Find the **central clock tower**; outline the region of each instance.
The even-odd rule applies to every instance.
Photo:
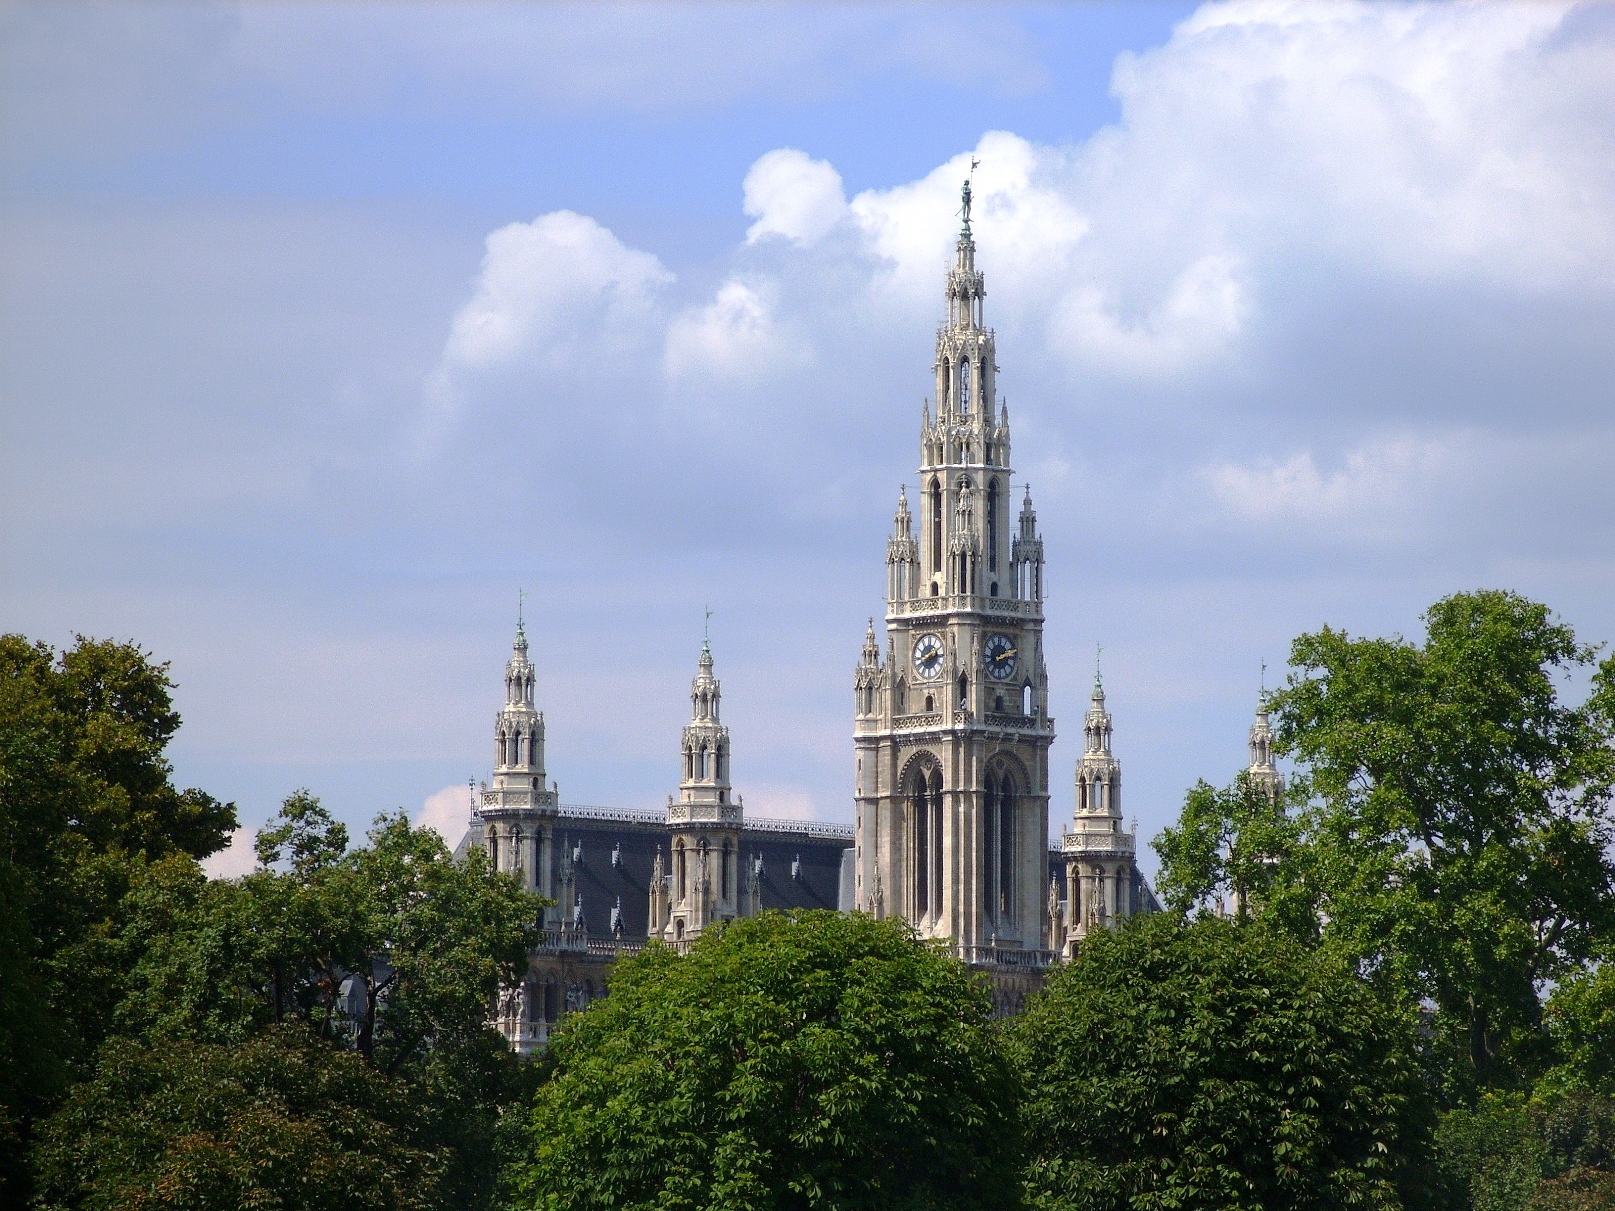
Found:
[[[947,320],[937,333],[934,419],[928,400],[922,415],[918,492],[913,508],[902,488],[887,552],[886,648],[883,656],[871,622],[855,677],[856,818],[856,902],[875,916],[903,916],[925,936],[952,941],[960,958],[982,964],[1039,966],[1046,961],[1048,752],[1054,737],[1042,650],[1043,554],[1029,491],[1014,512],[1008,410],[998,399],[994,333],[983,326],[984,275],[976,269],[967,181],[955,264],[946,277]]]

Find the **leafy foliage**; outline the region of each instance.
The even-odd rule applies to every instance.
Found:
[[[1050,1211],[1191,1211],[1202,1208],[1268,1210],[1419,1206],[1428,1194],[1427,1145],[1430,1105],[1415,1059],[1412,1025],[1345,968],[1264,925],[1162,914],[1089,939],[1073,962],[1052,975],[1048,988],[1010,1027],[1010,1044],[1025,1090],[1022,1117],[1032,1156],[1025,1178],[1030,1205]]]
[[[150,1041],[182,1040],[203,1047],[247,1046],[270,1030],[296,1028],[295,1038],[355,1052],[414,1107],[409,1139],[444,1155],[441,1205],[480,1206],[492,1195],[494,1131],[499,1112],[530,1083],[500,1037],[487,1025],[488,1007],[500,983],[514,983],[524,974],[543,902],[510,877],[493,872],[480,852],[456,864],[434,831],[412,828],[401,815],[379,817],[366,846],[347,852],[345,831],[307,791],[298,791],[260,837],[260,856],[266,863],[288,861],[286,871],[266,865],[238,881],[207,881],[193,863],[169,859],[146,868],[128,896],[128,922],[114,944],[130,954],[127,989],[114,1014],[119,1031]]]
[[[49,1110],[106,1032],[106,1006],[115,1000],[122,972],[108,943],[119,927],[120,906],[136,871],[168,855],[203,856],[220,848],[235,825],[234,808],[199,791],[175,789],[164,749],[179,725],[167,670],[134,645],[78,638],[74,648],[61,654],[15,634],[0,636],[0,1194],[20,1194],[27,1182],[20,1160],[36,1117]]]
[[[175,1040],[152,1045],[114,1038],[103,1049],[94,1078],[76,1087],[66,1105],[47,1125],[38,1150],[41,1208],[110,1211],[185,1208],[189,1211],[232,1211],[246,1207],[342,1211],[369,1208],[409,1211],[441,1205],[436,1197],[445,1162],[441,1151],[418,1146],[411,1125],[419,1110],[398,1088],[355,1055],[315,1043],[301,1033],[282,1028],[228,1046]]]
[[[530,1149],[516,1171],[513,1205],[546,1208],[772,1209],[803,1208],[1002,1208],[1013,1204],[1017,1161],[1011,1074],[988,1028],[990,1002],[984,987],[960,965],[921,941],[902,923],[819,911],[737,921],[701,938],[686,957],[657,946],[617,966],[610,997],[564,1023],[551,1054],[552,1076],[539,1092],[527,1128]]]
[[[1437,1135],[1441,1162],[1470,1211],[1554,1211],[1612,1206],[1606,1196],[1615,1189],[1615,1102],[1576,1089],[1535,1094],[1486,1093],[1471,1107],[1460,1107],[1443,1116]]]
[[[1296,866],[1304,860],[1301,827],[1291,808],[1305,801],[1304,793],[1271,794],[1242,771],[1230,786],[1218,789],[1201,780],[1188,793],[1177,825],[1167,828],[1153,841],[1162,863],[1158,886],[1171,910],[1181,913],[1218,906],[1228,900],[1239,918],[1249,916],[1259,906],[1268,916],[1278,915],[1304,934],[1310,930],[1312,906],[1304,894],[1304,881],[1296,877]]]
[[[1313,868],[1327,939],[1381,971],[1391,985],[1435,1004],[1434,1023],[1460,1084],[1510,1084],[1540,1069],[1545,1057],[1538,990],[1583,966],[1615,932],[1615,866],[1611,860],[1610,788],[1615,776],[1612,722],[1601,689],[1581,708],[1561,703],[1557,684],[1574,670],[1592,667],[1596,656],[1544,607],[1507,592],[1453,595],[1430,608],[1423,648],[1398,640],[1354,640],[1329,629],[1296,640],[1291,661],[1300,671],[1274,699],[1280,742],[1309,769],[1317,810],[1307,829],[1317,856]],[[1598,676],[1607,680],[1615,666],[1607,661]]]

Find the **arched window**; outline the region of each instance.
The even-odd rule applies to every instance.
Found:
[[[942,547],[942,524],[943,504],[942,491],[939,480],[933,479],[931,487],[931,543],[933,572],[941,571]],[[933,595],[936,595],[936,587],[933,583]]]
[[[720,896],[723,900],[727,900],[730,894],[730,873],[731,849],[729,841],[725,840],[722,848],[720,882]]]
[[[1022,698],[1022,715],[1028,715],[1032,714],[1033,696],[1032,684],[1028,681],[1023,685]]]
[[[934,711],[934,699],[932,695],[927,694],[924,703],[924,709],[926,713],[930,713]]]
[[[968,415],[970,410],[971,394],[970,372],[971,364],[968,359],[962,359],[959,366],[959,410],[962,415]]]
[[[681,841],[675,849],[675,866],[676,898],[681,902],[685,900],[687,892],[687,874],[686,853],[684,845]]]
[[[704,740],[699,748],[698,778],[705,779],[709,776],[710,757],[708,749]]]
[[[899,713],[906,712],[907,705],[906,700],[906,679],[900,678],[897,684],[896,691],[896,706]]]
[[[1014,782],[1006,770],[1000,775],[998,813],[1000,832],[998,851],[1000,867],[998,886],[1000,919],[1007,923],[1013,918],[1015,805]]]
[[[958,681],[958,693],[960,709],[966,709],[968,705],[969,689],[969,680],[967,674],[960,674]]]
[[[998,483],[996,479],[989,484],[987,496],[987,541],[989,570],[995,573],[998,569],[998,513],[999,491]],[[996,597],[996,584],[992,595]]]

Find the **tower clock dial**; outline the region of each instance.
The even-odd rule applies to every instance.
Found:
[[[919,637],[913,648],[913,661],[917,673],[923,680],[933,680],[939,676],[942,670],[944,650],[940,637],[932,632]]]
[[[991,635],[986,642],[984,650],[984,665],[988,675],[997,680],[1005,680],[1012,676],[1017,666],[1018,656],[1015,641],[1009,636],[1001,633]]]

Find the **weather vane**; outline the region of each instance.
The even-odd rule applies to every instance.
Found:
[[[524,608],[525,600],[527,595],[524,589],[519,588],[518,593],[518,624],[520,628],[524,623]]]
[[[710,641],[710,620],[714,612],[709,605],[705,609],[704,634],[704,641]]]

